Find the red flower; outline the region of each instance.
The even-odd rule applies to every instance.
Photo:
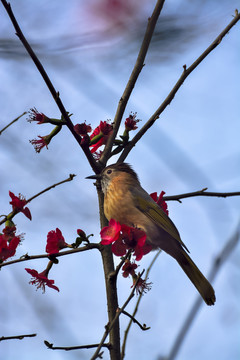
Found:
[[[146,243],[146,235],[144,231],[140,229],[132,227],[129,227],[123,224],[121,227],[122,227],[122,237],[127,249],[131,249],[130,248],[134,249],[134,256],[136,257],[136,261],[137,261],[141,260],[143,256],[150,252],[152,250],[152,246],[151,245]]]
[[[27,202],[23,195],[19,194],[19,197],[15,196],[10,190],[9,193],[9,194],[12,200],[10,203],[12,206],[13,210],[15,210],[21,212],[28,218],[31,220],[32,219],[30,211],[28,207],[23,208],[25,206]]]
[[[112,124],[110,124],[106,121],[101,121],[99,126],[94,130],[90,137],[91,141],[91,145],[90,146],[92,147],[91,151],[92,153],[96,152],[99,147],[105,144],[106,144],[107,141],[112,132],[113,126],[112,128]]]
[[[74,127],[75,132],[79,135],[81,136],[88,135],[86,134],[92,131],[92,130],[91,126],[86,124],[86,122],[80,124],[76,124]]]
[[[158,198],[157,193],[158,192],[151,193],[150,195],[154,201],[158,204],[167,215],[169,214],[167,203],[163,200],[163,197],[165,193],[166,192],[162,191],[159,196]]]
[[[51,280],[47,278],[48,273],[47,269],[40,273],[33,269],[25,268],[25,270],[32,276],[32,280],[29,283],[37,286],[37,289],[42,288],[43,293],[45,293],[45,286],[47,286],[56,290],[59,291],[59,288],[56,286],[52,284],[54,284],[54,280]]]
[[[20,241],[20,236],[15,236],[9,241],[7,241],[5,234],[0,234],[0,260],[3,261],[15,255],[17,246],[19,245]]]
[[[130,114],[128,118],[126,118],[125,123],[125,127],[127,131],[135,130],[139,127],[136,126],[137,122],[141,121],[138,118],[136,121],[136,113],[132,114],[134,115]]]
[[[151,287],[152,283],[147,283],[146,280],[141,279],[143,278],[140,278],[137,284],[136,289],[136,293],[137,295],[141,294],[141,295],[145,293],[150,290],[151,290]],[[139,276],[135,275],[131,278],[133,278],[133,283],[132,288],[135,285],[138,277]]]
[[[48,150],[48,144],[49,144],[51,139],[50,139],[48,135],[44,136],[38,136],[39,139],[37,139],[29,140],[29,142],[33,145],[36,152],[39,153],[40,153],[41,149],[45,147],[45,145]]]
[[[29,114],[29,119],[27,120],[28,122],[37,121],[37,124],[40,124],[49,122],[49,118],[44,114],[43,113],[39,113],[36,108],[32,108],[32,110],[31,108],[29,112],[30,116]]]
[[[109,222],[109,225],[103,228],[100,233],[101,237],[101,244],[106,245],[108,245],[116,241],[119,237],[121,229],[121,224],[113,219],[112,218]]]
[[[48,232],[47,236],[47,240],[46,251],[48,254],[54,254],[58,253],[61,249],[68,247],[68,244],[66,243],[64,238],[61,232],[57,227],[55,232],[53,229],[52,231]]]
[[[135,269],[139,266],[134,263],[132,263],[128,260],[126,260],[125,263],[122,268],[123,272],[122,276],[126,278],[130,275],[134,276],[135,274]]]

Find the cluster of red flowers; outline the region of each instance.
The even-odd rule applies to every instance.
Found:
[[[100,158],[102,151],[97,151],[101,146],[106,144],[108,139],[112,133],[113,129],[113,124],[108,120],[106,121],[100,121],[100,124],[92,131],[92,128],[90,124],[87,125],[86,122],[74,125],[75,132],[82,137],[81,140],[81,146],[88,146],[91,148],[91,152],[97,160]],[[28,122],[36,122],[37,124],[50,123],[60,125],[56,127],[61,128],[62,123],[61,122],[62,120],[48,118],[44,113],[40,113],[36,108],[32,108],[29,112]],[[44,136],[39,135],[37,139],[30,140],[30,142],[34,147],[36,152],[39,153],[44,147],[48,148],[48,146],[52,138],[57,134],[58,130],[56,128],[51,134]],[[122,138],[128,139],[128,135],[129,131],[138,129],[136,125],[139,120],[140,119],[136,119],[136,113],[130,115],[125,121],[125,130]],[[91,135],[88,134],[92,132]]]
[[[122,256],[126,255],[127,251],[130,249],[134,250],[134,255],[136,258],[136,262],[142,259],[143,255],[149,253],[152,249],[151,245],[146,243],[146,236],[145,232],[137,228],[126,226],[128,225],[121,224],[113,219],[111,219],[108,226],[103,228],[100,233],[101,237],[101,244],[106,245],[112,244],[112,252],[117,256]]]
[[[101,151],[97,151],[101,146],[106,144],[108,139],[112,133],[113,129],[113,124],[109,121],[101,121],[99,125],[95,128],[90,136],[87,134],[92,132],[91,124],[87,125],[86,122],[80,124],[76,124],[74,127],[75,132],[82,137],[81,144],[84,145],[89,146],[96,159],[99,159],[101,155]],[[136,125],[139,120],[136,117],[136,113],[134,114],[130,114],[128,118],[126,118],[125,123],[125,132],[129,133],[129,131],[137,129]]]

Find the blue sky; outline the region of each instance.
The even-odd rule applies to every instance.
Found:
[[[240,83],[239,78],[239,24],[237,24],[221,43],[187,79],[168,108],[127,158],[139,175],[143,187],[149,192],[164,190],[169,195],[199,190],[206,187],[211,191],[240,191],[239,108]],[[134,64],[141,39],[139,33],[155,2],[141,2],[134,13],[134,21],[128,19],[116,27],[116,18],[103,16],[93,1],[88,3],[71,0],[66,3],[57,1],[15,1],[10,2],[24,33],[38,54],[72,118],[74,123],[85,121],[95,127],[102,120],[113,119],[117,105]],[[47,262],[42,260],[5,267],[1,270],[0,336],[38,332],[36,339],[14,340],[0,343],[1,353],[6,360],[10,360],[20,355],[26,360],[47,357],[54,360],[81,358],[90,359],[91,350],[79,352],[48,351],[42,343],[45,339],[57,346],[67,346],[99,342],[106,323],[105,293],[100,255],[95,250],[62,258],[50,273],[61,293],[48,288],[44,296],[27,282],[31,279],[23,268],[30,267],[42,272]],[[66,241],[73,242],[77,227],[94,234],[94,241],[99,241],[99,224],[96,192],[92,182],[85,179],[92,171],[79,147],[65,128],[50,144],[49,149],[36,154],[28,140],[50,133],[51,126],[29,124],[24,117],[0,136],[1,182],[1,214],[10,212],[8,190],[23,194],[28,198],[48,186],[68,177],[69,173],[78,174],[73,182],[54,189],[29,205],[33,218],[31,222],[20,213],[15,219],[19,232],[25,233],[25,238],[16,255],[44,253],[47,232],[57,227],[61,229]],[[143,125],[165,98],[181,74],[183,64],[189,66],[207,47],[231,20],[238,2],[233,0],[218,5],[213,1],[205,2],[201,9],[189,5],[187,13],[182,2],[169,1],[162,14],[166,22],[153,44],[126,110],[125,118],[135,110]],[[136,319],[152,328],[144,333],[134,325],[128,341],[126,359],[155,359],[168,354],[180,327],[197,296],[195,289],[175,262],[165,254],[161,254],[150,274],[150,280],[153,284],[152,290],[144,296]],[[237,359],[239,355],[239,318],[240,278],[239,245],[220,271],[214,284],[217,298],[216,306],[210,308],[203,304],[179,353],[179,359]],[[178,228],[184,242],[191,251],[191,256],[204,274],[208,275],[213,260],[236,229],[239,222],[240,198],[234,197],[225,199],[197,197],[168,203],[170,216]],[[0,79],[1,128],[23,112],[34,107],[52,117],[59,117],[59,112],[39,74],[14,34],[14,30],[4,9],[0,5]],[[119,305],[123,304],[130,291],[131,281],[119,276]],[[177,10],[181,14],[174,32],[167,39],[165,32],[170,20],[175,24]],[[146,268],[154,255],[150,253],[140,264],[141,269]],[[124,332],[128,319],[121,318],[121,327]],[[126,310],[130,312],[134,305],[133,300]]]

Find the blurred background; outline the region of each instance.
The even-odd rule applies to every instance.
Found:
[[[148,19],[156,1],[134,0],[47,1],[11,0],[11,6],[24,34],[38,55],[60,96],[74,123],[85,122],[95,128],[101,120],[113,119],[118,103],[135,62]],[[168,196],[206,188],[210,191],[240,191],[239,107],[240,87],[239,75],[240,45],[239,41],[240,29],[239,22],[220,44],[188,78],[178,92],[173,101],[150,130],[132,151],[127,159],[139,175],[142,185],[149,193],[164,190]],[[89,359],[93,352],[89,350],[66,352],[48,350],[43,343],[45,339],[57,346],[71,346],[100,342],[107,321],[105,292],[101,259],[96,250],[60,258],[59,264],[51,270],[50,277],[60,289],[59,293],[47,287],[45,295],[27,283],[31,280],[24,267],[33,268],[40,272],[46,267],[47,259],[25,262],[2,268],[0,275],[0,336],[38,333],[37,337],[28,339],[4,341],[0,343],[1,358],[9,360],[19,357],[25,360],[47,358],[52,360],[71,359]],[[26,115],[0,135],[0,157],[2,165],[0,176],[1,197],[0,204],[1,214],[8,214],[11,210],[8,192],[21,193],[29,198],[46,187],[64,179],[71,173],[78,175],[73,181],[51,190],[29,204],[33,218],[31,222],[21,214],[14,218],[19,233],[25,233],[25,239],[17,250],[16,258],[26,253],[30,255],[44,253],[48,231],[60,228],[67,242],[74,242],[77,228],[84,229],[87,234],[94,233],[93,241],[99,241],[99,226],[97,197],[92,181],[84,180],[92,171],[78,145],[66,128],[54,138],[49,147],[36,154],[29,140],[49,133],[52,126],[27,123]],[[189,66],[209,45],[233,18],[235,9],[239,4],[238,0],[206,1],[168,0],[164,7],[143,68],[127,107],[124,119],[133,110],[143,125],[166,97],[181,74],[183,64]],[[136,319],[152,328],[144,333],[134,325],[128,338],[126,359],[157,360],[168,355],[178,332],[197,296],[197,292],[175,261],[165,254],[161,254],[148,279],[153,283],[152,290],[143,297]],[[240,249],[239,244],[220,271],[214,284],[217,300],[216,305],[210,308],[203,304],[180,350],[178,359],[239,359],[240,311],[240,270],[239,261]],[[22,113],[33,107],[51,117],[60,118],[59,111],[36,68],[17,37],[5,10],[0,4],[0,129]],[[193,259],[206,276],[209,272],[214,260],[239,225],[240,197],[219,198],[197,197],[177,202],[168,202],[170,216],[178,228],[184,242],[190,250]],[[119,306],[123,304],[130,292],[131,280],[119,276]],[[139,269],[147,268],[155,254],[148,254],[141,263]],[[129,320],[121,317],[122,336]],[[126,310],[131,312],[137,299],[135,297]],[[109,359],[106,350],[102,358]]]

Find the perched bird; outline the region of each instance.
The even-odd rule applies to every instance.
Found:
[[[191,259],[187,252],[189,252],[187,248],[182,241],[176,227],[172,221],[141,186],[137,175],[130,165],[125,163],[117,163],[106,167],[100,174],[87,177],[91,179],[100,179],[102,190],[104,194],[104,213],[107,219],[114,219],[122,224],[136,227],[141,229],[146,233],[147,237],[146,241],[151,244],[153,249],[160,248],[175,259],[192,282],[197,289],[207,305],[214,305],[216,299],[214,290],[211,285]]]

